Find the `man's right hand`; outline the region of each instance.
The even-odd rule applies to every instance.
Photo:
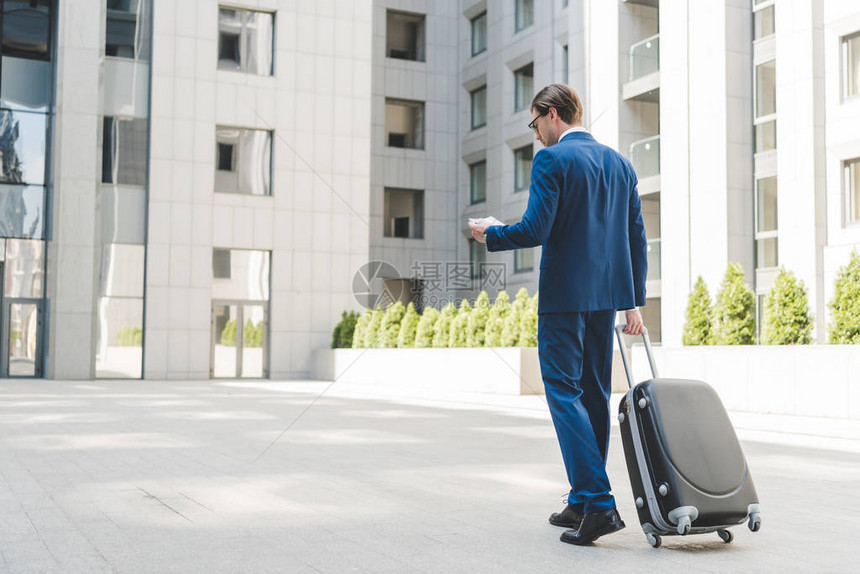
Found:
[[[641,335],[643,332],[643,321],[639,310],[634,308],[630,310],[625,311],[626,328],[621,332],[631,335]]]

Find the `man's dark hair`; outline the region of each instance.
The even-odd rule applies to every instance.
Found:
[[[542,114],[546,114],[552,107],[556,108],[558,115],[564,123],[571,124],[578,124],[582,122],[583,109],[581,101],[576,92],[570,87],[564,84],[555,83],[546,86],[538,92],[532,101],[531,108],[536,110]]]

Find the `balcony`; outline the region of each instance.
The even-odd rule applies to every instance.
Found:
[[[623,99],[653,102],[659,102],[659,87],[660,83],[659,70],[659,33],[630,46],[628,57],[629,72],[628,80],[623,87]]]
[[[641,181],[651,177],[660,176],[660,135],[656,135],[639,141],[633,142],[630,146],[628,155],[638,179]]]
[[[648,266],[647,281],[661,280],[661,237],[647,240],[647,260]]]

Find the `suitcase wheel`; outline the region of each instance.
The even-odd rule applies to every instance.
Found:
[[[761,524],[761,518],[759,512],[752,512],[749,517],[748,527],[752,532],[756,532],[760,530]]]
[[[734,537],[732,532],[728,530],[722,529],[717,531],[720,538],[727,544],[732,542]]]
[[[691,527],[691,521],[690,516],[687,515],[680,517],[677,527],[677,531],[679,535],[686,535],[690,533]]]
[[[650,545],[654,548],[658,548],[661,546],[662,540],[661,536],[656,534],[648,533],[646,537]]]

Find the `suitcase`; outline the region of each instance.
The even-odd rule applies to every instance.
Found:
[[[747,521],[750,531],[757,532],[762,524],[758,498],[742,449],[720,398],[712,387],[702,381],[658,378],[647,330],[642,334],[653,378],[634,385],[627,351],[621,332],[627,325],[617,325],[615,329],[630,389],[620,403],[618,416],[627,466],[640,522],[649,543],[655,548],[660,546],[662,536],[697,534],[716,532],[725,543],[732,542],[733,534],[727,529]]]

